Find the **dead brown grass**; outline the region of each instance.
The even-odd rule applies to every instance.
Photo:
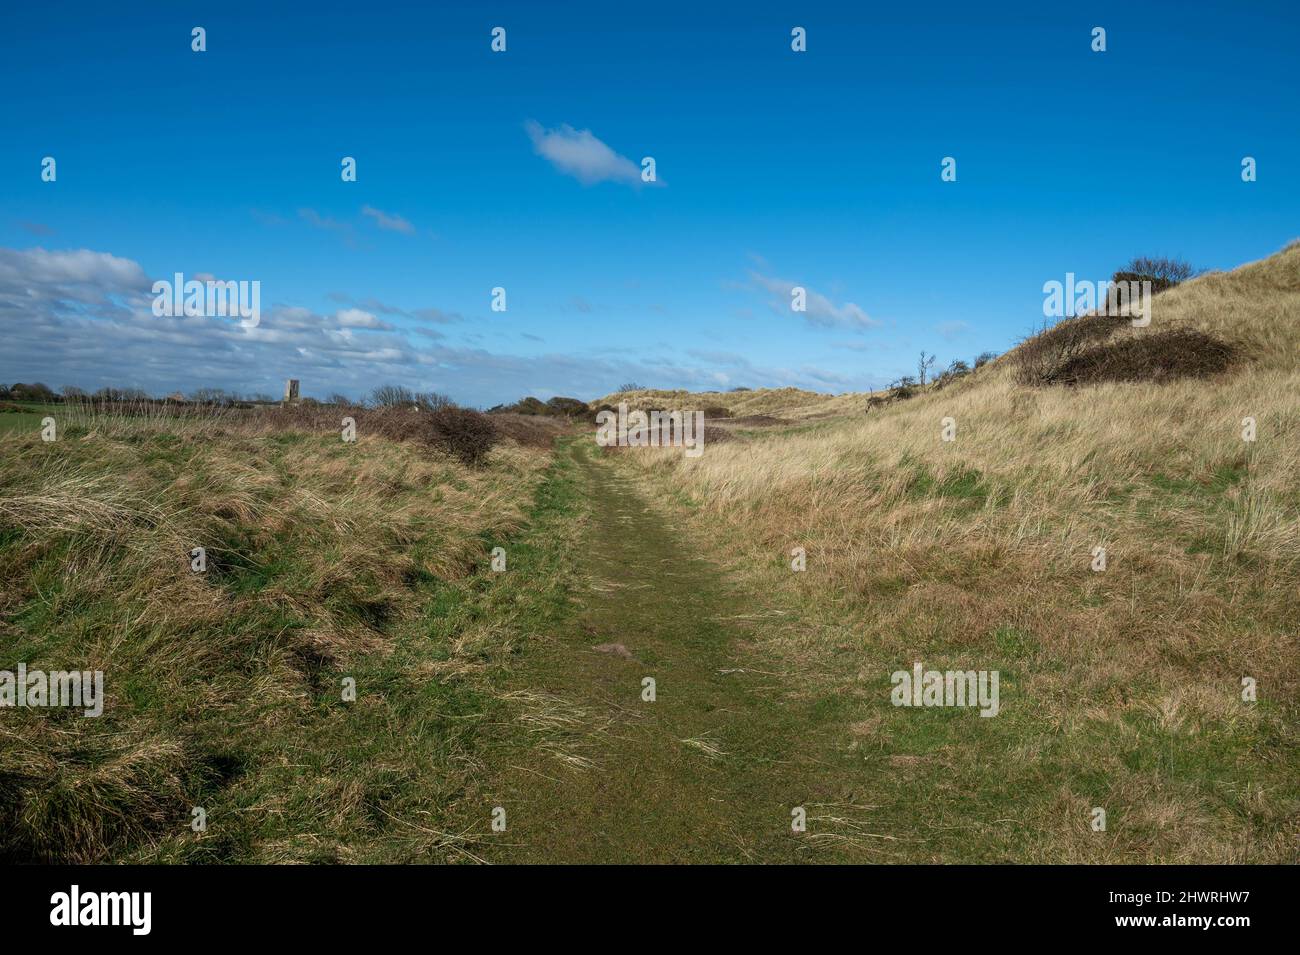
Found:
[[[974,809],[1015,820],[1014,827],[976,827],[991,858],[1049,861],[1293,861],[1299,805],[1296,724],[1300,661],[1293,652],[1300,551],[1300,246],[1266,260],[1190,281],[1157,296],[1149,329],[1110,329],[1075,352],[1084,355],[1100,341],[1172,334],[1200,353],[1207,340],[1233,343],[1236,361],[1211,377],[1123,381],[1045,389],[1020,384],[1016,353],[955,384],[813,432],[770,433],[741,444],[710,445],[698,460],[652,449],[622,456],[622,462],[684,493],[707,518],[694,521],[747,587],[787,613],[766,628],[763,647],[804,679],[804,693],[863,699],[849,722],[882,720],[878,747],[906,751],[922,723],[903,719],[868,688],[914,658],[1018,673],[1014,774],[1023,781],[1004,797],[978,767],[1001,751],[964,723],[961,741],[912,766],[898,786],[926,802],[935,822],[961,832]],[[1077,812],[1085,804],[1111,807],[1112,833],[1097,839]],[[1243,674],[1270,688],[1257,706],[1239,698]],[[973,848],[955,843],[924,858],[954,861]],[[791,573],[789,551],[806,548],[808,571]],[[1224,806],[1223,789],[1250,793],[1249,805]],[[1108,569],[1098,574],[1090,567],[1095,547],[1107,548]],[[1158,370],[1161,358],[1138,351],[1136,365]],[[1247,416],[1258,422],[1257,440],[1242,440]],[[1106,792],[1096,792],[1094,766],[1109,779]],[[942,441],[943,422],[951,418],[957,440]],[[845,666],[845,647],[856,647],[858,666]]]
[[[242,411],[167,416],[67,409],[55,443],[16,433],[0,435],[0,667],[103,670],[107,700],[103,717],[90,719],[60,711],[6,710],[0,731],[0,856],[11,861],[95,862],[111,858],[297,861],[327,845],[337,852],[374,829],[373,804],[392,788],[393,773],[366,760],[366,747],[394,732],[405,740],[403,699],[432,692],[431,711],[415,715],[423,724],[435,716],[440,682],[401,666],[388,675],[383,660],[404,643],[435,588],[454,585],[486,567],[485,539],[517,529],[550,456],[506,439],[476,468],[416,440],[390,440],[360,422],[355,444],[342,441],[334,422],[313,417],[300,429],[279,415]],[[383,674],[391,693],[363,693],[351,711],[340,705],[339,675]],[[454,788],[456,743],[445,751],[407,754],[424,777],[440,770]],[[206,837],[189,831],[190,808],[201,804],[224,820]],[[425,633],[414,644],[451,662],[457,636]],[[189,558],[195,546],[207,550],[207,572],[192,573]],[[447,794],[422,781],[420,805],[434,805]],[[479,661],[490,659],[485,643],[473,651]],[[354,790],[350,797],[340,789],[340,773]]]

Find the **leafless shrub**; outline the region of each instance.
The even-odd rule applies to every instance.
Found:
[[[421,412],[419,435],[422,440],[455,456],[468,465],[479,465],[498,439],[498,432],[490,417],[476,411],[449,406],[426,412]]]
[[[1056,369],[1050,382],[1066,384],[1087,384],[1112,381],[1150,381],[1159,382],[1181,378],[1206,378],[1226,370],[1236,357],[1236,350],[1232,345],[1197,330],[1176,328],[1103,344],[1075,354]]]
[[[1133,335],[1117,334],[1130,323],[1128,316],[1095,314],[1066,319],[1023,342],[1014,352],[1019,383],[1028,385],[1083,384],[1111,381],[1163,381],[1189,377],[1203,378],[1225,371],[1236,358],[1237,350],[1233,345],[1200,331],[1179,327]]]
[[[1018,346],[1015,353],[1018,369],[1018,377],[1022,384],[1045,384],[1055,380],[1060,368],[1086,349],[1108,339],[1131,320],[1127,316],[1099,314],[1067,318],[1027,339]]]
[[[1196,274],[1196,270],[1187,262],[1164,257],[1137,257],[1114,273],[1111,280],[1116,285],[1123,283],[1148,283],[1152,294],[1158,294],[1182,283]]]
[[[1129,273],[1163,283],[1166,288],[1178,284],[1191,278],[1196,274],[1196,270],[1186,261],[1163,257],[1143,257],[1135,257],[1126,265],[1121,268],[1120,273]]]

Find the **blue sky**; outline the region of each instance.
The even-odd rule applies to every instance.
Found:
[[[631,379],[655,387],[797,386],[837,392],[870,388],[912,371],[922,347],[946,361],[1009,347],[1042,318],[1043,284],[1068,272],[1099,280],[1135,254],[1179,255],[1202,267],[1228,268],[1269,254],[1300,234],[1299,12],[1293,3],[1045,4],[678,3],[286,4],[218,3],[6,5],[0,19],[5,75],[0,97],[0,381],[137,385],[156,392],[211,386],[279,394],[283,377],[301,377],[305,394],[361,393],[384,380],[443,392],[474,406],[557,393],[592,399]],[[150,282],[178,272],[260,281],[263,317],[254,331],[216,318],[176,322],[149,314]],[[789,285],[809,289],[808,313],[789,310]],[[653,155],[660,183],[626,174]],[[341,157],[357,158],[358,181],[340,181]],[[1241,182],[1242,157],[1257,158],[1258,182]],[[207,53],[191,51],[191,27],[207,29]],[[790,50],[792,27],[806,27],[808,52]],[[507,312],[489,310],[492,287],[507,289]],[[56,157],[57,182],[40,181],[42,157]],[[492,27],[507,29],[507,52],[490,51]],[[940,181],[942,157],[957,159],[957,182]],[[1107,29],[1107,52],[1091,52],[1092,27]]]

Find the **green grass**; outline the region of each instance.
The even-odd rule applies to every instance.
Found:
[[[5,474],[0,494],[24,494],[47,469],[90,467],[154,489],[155,499],[205,529],[211,567],[202,589],[158,596],[177,582],[154,563],[150,519],[133,517],[99,535],[78,529],[56,534],[0,523],[0,577],[12,583],[0,600],[0,669],[108,659],[112,715],[87,722],[65,713],[17,713],[19,734],[0,741],[0,857],[140,862],[751,861],[1001,862],[1149,861],[1153,849],[1192,858],[1207,841],[1250,862],[1262,851],[1232,835],[1247,831],[1275,858],[1297,805],[1294,732],[1276,686],[1253,708],[1236,703],[1232,683],[1195,685],[1180,699],[1157,667],[1134,678],[1091,658],[1087,616],[1061,641],[1030,604],[971,626],[965,608],[917,601],[915,588],[979,595],[1004,556],[935,553],[876,568],[852,599],[917,609],[885,626],[863,627],[850,599],[754,585],[759,573],[733,578],[718,565],[740,551],[677,491],[645,487],[643,473],[621,454],[597,454],[588,439],[562,443],[547,471],[526,484],[531,503],[521,524],[477,524],[450,538],[440,508],[483,493],[482,476],[447,463],[412,476],[419,463],[401,453],[354,484],[358,462],[326,438],[243,440],[216,457],[207,443],[160,432],[47,447],[30,438]],[[888,674],[917,660],[930,669],[998,669],[1002,712],[892,707]],[[1195,483],[1158,475],[1132,494],[1156,519],[1162,498],[1195,499],[1202,514],[1218,515],[1245,465],[1227,464]],[[973,468],[936,473],[918,466],[905,495],[963,511],[997,504],[998,492]],[[1082,575],[1068,604],[1117,619],[1132,598],[1118,577]],[[1228,632],[1254,636],[1281,625],[1275,593],[1242,589],[1242,615],[1218,621]],[[1192,642],[1167,649],[1164,661],[1213,661],[1210,647]],[[306,460],[323,473],[308,497],[289,494]],[[1086,825],[1092,805],[1108,809],[1110,832],[1099,838]],[[791,807],[810,807],[807,838],[789,832]],[[642,676],[657,678],[660,698],[651,706],[638,699]],[[508,833],[490,832],[489,810],[508,808]],[[487,552],[505,547],[508,571],[489,572]],[[754,561],[788,581],[787,557]],[[208,811],[206,833],[187,827],[192,806]],[[623,643],[635,660],[593,650],[602,643]],[[217,598],[220,615],[184,602]],[[344,679],[356,681],[356,702],[341,699]],[[1166,634],[1144,631],[1124,639],[1159,642]]]
[[[428,835],[476,769],[477,726],[493,710],[493,673],[513,652],[505,635],[489,632],[472,651],[461,645],[504,601],[519,615],[540,582],[527,576],[489,580],[485,551],[454,536],[475,491],[457,465],[422,461],[418,450],[378,441],[341,460],[337,442],[309,435],[295,442],[240,437],[127,431],[93,441],[8,436],[0,490],[18,523],[0,517],[0,669],[103,669],[109,700],[101,719],[86,719],[63,710],[12,710],[0,741],[0,857],[7,861],[249,862],[316,861],[441,861],[455,851]],[[86,501],[121,499],[134,515],[102,529],[70,522],[63,530],[23,522],[24,503],[52,495],[75,516]],[[537,480],[504,461],[471,478],[476,485],[514,483],[530,494]],[[514,540],[508,511],[489,507],[473,539]],[[196,539],[209,548],[209,573],[200,577],[188,573],[188,548]],[[444,506],[431,502],[439,477],[466,489]],[[430,567],[464,567],[463,559],[448,561],[448,549],[465,550],[477,570],[433,573]],[[198,834],[188,827],[194,806],[206,810],[208,829]],[[338,462],[304,492],[302,474]],[[356,680],[356,702],[343,701],[343,679]],[[67,476],[84,481],[70,497],[58,488]],[[357,476],[359,467],[378,471],[378,487]]]
[[[42,427],[42,420],[48,416],[53,416],[57,421],[65,406],[53,403],[33,402],[0,402],[0,433],[28,431],[33,434],[39,434]]]
[[[904,460],[900,466],[911,469],[912,477],[907,487],[907,497],[914,500],[933,498],[944,500],[956,508],[958,514],[980,509],[991,504],[998,507],[1005,505],[1009,497],[1009,489],[992,487],[979,470],[967,467],[958,467],[947,472],[940,478],[929,468],[919,462]]]

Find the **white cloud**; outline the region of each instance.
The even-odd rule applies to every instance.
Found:
[[[24,277],[37,286],[49,291],[61,286],[94,285],[105,291],[123,292],[147,289],[150,284],[138,263],[106,253],[87,250],[48,251],[40,247],[27,250],[0,249],[0,280],[7,284]]]
[[[413,309],[409,309],[371,297],[357,300],[345,292],[336,291],[328,293],[328,297],[337,302],[372,313],[400,316],[415,322],[441,324],[449,324],[462,321],[464,317],[459,313],[446,311],[432,307]]]
[[[846,301],[838,305],[824,295],[804,285],[806,293],[806,311],[801,313],[792,311],[792,291],[799,283],[750,271],[751,282],[772,295],[770,306],[779,314],[801,315],[811,324],[823,327],[841,327],[855,329],[866,329],[881,324],[869,316],[864,309],[855,303]]]
[[[304,221],[317,228],[336,231],[349,229],[347,225],[327,216],[323,216],[311,208],[300,208],[297,213]]]
[[[387,213],[368,205],[364,205],[361,210],[362,214],[373,219],[378,228],[407,235],[414,234],[416,230],[412,223],[400,215]]]
[[[299,208],[298,215],[302,220],[315,228],[339,235],[348,246],[353,248],[357,248],[357,241],[352,223],[342,222],[331,217],[322,215],[313,208]]]
[[[300,378],[305,394],[323,396],[336,391],[359,396],[385,381],[445,393],[466,404],[488,405],[516,400],[534,390],[590,398],[609,393],[622,381],[639,380],[670,387],[699,389],[733,381],[754,387],[821,386],[829,379],[816,369],[757,367],[736,355],[718,353],[674,356],[639,355],[633,359],[585,354],[501,354],[444,340],[429,324],[448,321],[446,313],[421,308],[430,317],[417,326],[401,329],[376,317],[381,302],[334,295],[340,306],[332,315],[278,303],[263,309],[260,325],[245,329],[236,318],[152,315],[151,280],[139,263],[103,252],[0,249],[0,381],[43,381],[55,387],[70,384],[90,390],[107,385],[139,387],[157,395],[214,386],[234,392],[280,394],[285,377]],[[385,305],[395,315],[406,311]]]
[[[373,314],[358,308],[339,309],[335,314],[335,318],[340,326],[346,328],[391,329],[392,326],[382,322]]]
[[[548,160],[560,171],[576,178],[586,186],[605,181],[636,185],[642,185],[640,166],[628,158],[617,153],[588,130],[577,130],[566,124],[554,129],[546,129],[535,121],[529,120],[525,127],[537,153]]]

